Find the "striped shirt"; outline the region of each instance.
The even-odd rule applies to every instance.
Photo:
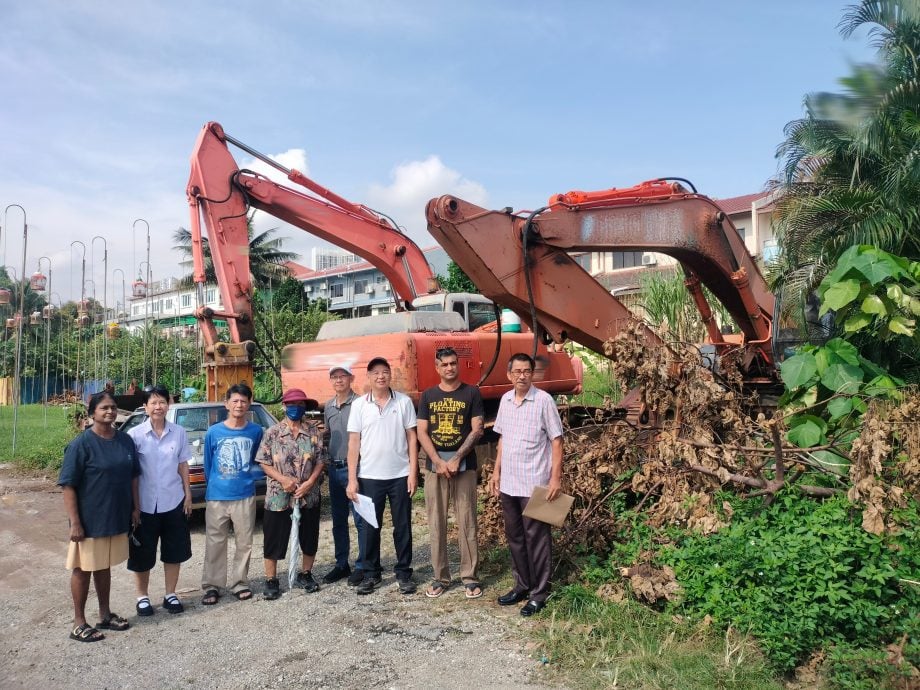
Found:
[[[515,393],[513,389],[502,396],[493,430],[501,436],[502,452],[501,461],[500,492],[510,496],[528,497],[532,494],[533,486],[548,486],[552,467],[552,441],[563,435],[562,423],[552,396],[532,385],[520,405],[515,400]]]

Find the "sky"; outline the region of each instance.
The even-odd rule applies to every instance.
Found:
[[[153,280],[185,274],[171,237],[177,227],[190,227],[186,196],[190,154],[202,125],[217,120],[230,135],[304,173],[341,196],[389,214],[422,248],[435,244],[425,228],[424,209],[427,199],[449,193],[490,208],[536,209],[557,192],[631,186],[652,177],[687,177],[702,194],[721,199],[761,191],[777,170],[776,152],[786,124],[803,115],[803,99],[809,92],[836,91],[853,64],[872,61],[875,55],[865,32],[844,40],[837,26],[850,2],[819,0],[656,2],[513,1],[267,0],[252,2],[61,0],[0,1],[0,223],[0,260],[21,273],[24,219],[28,226],[25,274],[50,267],[54,303],[80,297],[81,263],[85,255],[85,292],[113,307],[145,266],[148,224]],[[311,248],[323,243],[262,213],[255,229],[275,228],[307,266]],[[255,167],[247,154],[231,149],[240,167]]]

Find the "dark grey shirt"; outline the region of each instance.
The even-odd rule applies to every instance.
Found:
[[[324,405],[324,414],[326,445],[330,462],[334,464],[347,462],[348,446],[348,437],[347,426],[352,404],[357,396],[352,390],[348,398],[340,406],[336,404],[335,396]]]
[[[79,516],[87,538],[99,538],[129,532],[133,504],[132,479],[140,474],[140,466],[134,443],[128,433],[117,431],[112,439],[104,439],[88,428],[67,445],[58,481],[59,486],[72,486],[76,491]]]

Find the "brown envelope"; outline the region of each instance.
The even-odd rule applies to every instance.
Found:
[[[554,501],[550,501],[546,499],[548,488],[543,486],[535,486],[531,496],[523,512],[524,517],[548,523],[558,527],[562,527],[574,501],[574,497],[561,492]]]

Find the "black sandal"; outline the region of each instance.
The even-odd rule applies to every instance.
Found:
[[[95,628],[87,623],[85,623],[80,626],[74,628],[70,634],[70,639],[82,642],[95,642],[105,639],[105,635]]]
[[[214,589],[208,589],[203,596],[201,603],[204,605],[213,605],[217,604],[220,596],[218,590]]]
[[[115,631],[123,631],[129,629],[130,625],[128,621],[111,611],[103,620],[96,624],[96,628]]]
[[[232,593],[238,600],[243,601],[250,600],[252,597],[252,592],[248,587],[238,591]]]

